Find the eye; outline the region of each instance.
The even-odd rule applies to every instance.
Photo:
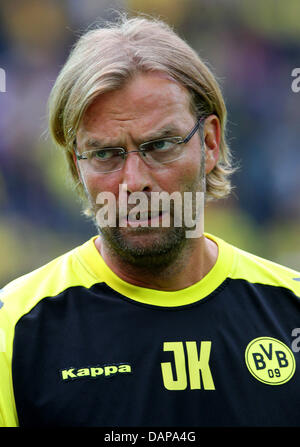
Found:
[[[92,158],[93,158],[98,161],[106,161],[121,154],[120,150],[116,149],[100,149],[92,152]]]
[[[174,141],[170,140],[162,139],[163,140],[158,140],[151,142],[148,143],[146,147],[147,150],[160,152],[167,151],[173,148],[175,145]]]

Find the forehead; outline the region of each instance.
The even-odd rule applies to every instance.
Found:
[[[79,128],[79,132],[86,131],[91,132],[105,130],[116,126],[119,128],[139,126],[140,131],[146,130],[148,126],[156,127],[160,125],[166,125],[167,121],[174,120],[182,121],[183,123],[191,117],[191,109],[190,105],[191,101],[190,95],[187,89],[176,81],[166,75],[161,74],[157,73],[145,73],[137,75],[118,90],[107,92],[96,98],[88,108],[84,115]]]

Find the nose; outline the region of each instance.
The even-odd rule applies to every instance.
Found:
[[[147,192],[151,191],[152,183],[150,169],[142,159],[138,152],[132,152],[134,153],[129,153],[125,159],[123,170],[123,183],[127,185],[127,189],[128,193],[139,192]]]

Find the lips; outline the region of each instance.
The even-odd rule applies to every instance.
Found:
[[[128,222],[137,221],[144,221],[153,219],[161,216],[162,215],[162,211],[160,211],[152,212],[150,210],[145,212],[129,213],[127,217]]]
[[[149,226],[158,227],[163,217],[166,213],[162,211],[153,211],[149,210],[145,212],[138,212],[130,213],[126,216],[119,218],[119,222],[120,226],[129,226],[135,228],[141,226]]]

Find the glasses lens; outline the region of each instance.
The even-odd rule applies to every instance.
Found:
[[[121,169],[124,159],[124,154],[122,150],[118,148],[105,148],[97,150],[88,152],[88,158],[90,166],[92,169],[98,172],[110,172]]]
[[[180,137],[176,138],[170,138],[158,140],[150,142],[144,143],[141,148],[145,157],[147,161],[162,164],[177,160],[179,158],[183,155],[183,148],[181,144],[182,141]]]

